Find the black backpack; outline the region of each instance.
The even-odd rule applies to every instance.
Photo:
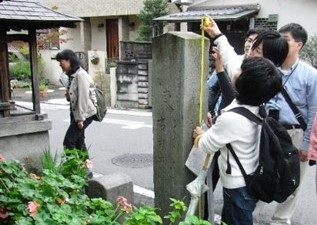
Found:
[[[260,145],[259,164],[255,172],[252,174],[247,175],[242,165],[230,144],[227,144],[227,146],[238,165],[244,177],[248,189],[255,198],[268,203],[275,201],[279,203],[284,202],[296,189],[299,185],[300,181],[300,162],[298,154],[298,149],[292,144],[292,140],[287,131],[281,124],[271,117],[266,117],[261,119],[247,109],[242,107],[238,107],[230,110],[231,111],[237,113],[262,126],[261,130]]]

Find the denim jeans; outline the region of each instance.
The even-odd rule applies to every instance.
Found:
[[[249,193],[246,187],[242,187],[242,188],[231,189],[223,188],[223,195],[224,203],[222,213],[222,221],[226,223],[228,225],[253,225],[253,220],[252,213],[254,210],[256,205],[257,199],[256,199],[251,195]]]
[[[87,149],[85,143],[85,129],[90,125],[93,120],[94,115],[88,118],[84,121],[84,127],[81,129],[78,128],[77,123],[74,119],[72,115],[71,116],[71,123],[67,131],[66,132],[63,143],[64,147],[64,148],[71,149],[78,149],[83,151],[87,151]]]

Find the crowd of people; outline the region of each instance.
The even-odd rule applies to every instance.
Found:
[[[230,143],[248,175],[252,174],[258,165],[259,153],[259,143],[260,135],[258,125],[238,114],[229,110],[236,107],[245,107],[259,117],[259,106],[263,105],[268,116],[272,117],[281,123],[287,130],[294,144],[298,149],[300,164],[301,179],[305,178],[307,166],[317,160],[317,70],[300,59],[300,52],[307,40],[308,36],[306,31],[301,25],[294,23],[287,24],[276,31],[270,31],[262,29],[251,29],[246,35],[244,50],[244,55],[238,55],[222,33],[213,19],[209,17],[210,23],[202,28],[211,38],[214,45],[212,54],[215,59],[215,71],[208,81],[209,90],[208,111],[206,123],[210,128],[204,133],[198,126],[194,131],[194,137],[199,138],[199,148],[212,155],[220,150],[220,155],[217,160],[220,174],[220,178],[223,188],[223,200],[222,221],[231,225],[253,225],[253,219],[252,215],[256,208],[261,208],[262,203],[249,193],[241,171],[232,157],[228,157],[229,153],[226,144]],[[293,194],[282,203],[278,203],[270,221],[270,225],[290,224],[299,198],[300,185]],[[228,160],[231,165],[232,170],[230,174],[226,173]]]
[[[214,45],[212,54],[215,59],[215,72],[208,81],[209,89],[208,111],[206,123],[209,128],[205,133],[199,126],[194,131],[194,136],[199,138],[199,147],[208,153],[213,154],[219,151],[218,163],[220,178],[223,188],[223,202],[222,221],[229,225],[252,225],[254,208],[261,207],[261,203],[249,192],[242,174],[232,157],[228,160],[232,167],[231,174],[226,173],[228,156],[228,150],[226,146],[229,142],[248,174],[252,174],[258,165],[260,132],[258,125],[239,114],[229,111],[236,107],[244,107],[260,117],[259,106],[264,105],[268,115],[279,121],[287,130],[294,144],[299,150],[299,156],[301,163],[301,180],[305,177],[306,169],[309,163],[317,160],[317,70],[299,59],[300,52],[307,40],[307,33],[301,25],[294,23],[287,24],[276,31],[271,31],[260,29],[252,29],[247,32],[245,40],[243,55],[238,55],[222,33],[213,19],[209,18],[211,23],[203,28],[212,39]],[[65,149],[77,149],[87,152],[85,141],[85,130],[92,122],[96,113],[96,97],[93,90],[94,84],[91,76],[81,67],[81,62],[72,50],[64,50],[57,54],[56,58],[69,80],[66,97],[70,104],[70,115],[71,121],[63,142]],[[271,220],[269,224],[290,224],[298,201],[300,187],[284,202],[277,205]],[[283,94],[283,89],[292,101],[288,102]]]

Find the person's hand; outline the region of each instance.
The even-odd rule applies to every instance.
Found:
[[[65,93],[65,97],[68,102],[70,101],[70,97],[68,89]]]
[[[77,126],[79,129],[83,129],[84,127],[84,121],[77,121]]]
[[[213,47],[212,50],[212,54],[210,54],[214,57],[215,61],[215,68],[217,73],[223,72],[224,70],[223,63],[221,57],[221,55],[219,53],[219,49],[217,47]]]
[[[308,161],[308,151],[307,151],[300,149],[299,152],[299,157],[300,161],[304,162]]]
[[[212,38],[216,37],[217,35],[221,34],[221,32],[216,23],[212,18],[208,16],[208,17],[210,21],[209,25],[207,26],[206,27],[204,23],[201,28],[202,29]]]
[[[211,127],[213,123],[213,119],[211,114],[212,113],[208,112],[206,118],[206,124],[209,129]]]
[[[195,138],[200,135],[204,133],[204,132],[201,127],[198,126],[194,129],[193,134],[194,139]]]
[[[194,147],[198,148],[196,147],[198,147],[198,143],[204,132],[201,127],[198,126],[194,129],[193,134],[194,139],[195,137],[194,143]]]

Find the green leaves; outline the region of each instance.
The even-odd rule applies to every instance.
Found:
[[[187,209],[187,207],[183,201],[172,198],[170,198],[171,202],[173,202],[169,205],[171,206],[175,209],[173,211],[169,212],[170,213],[166,216],[164,218],[168,219],[171,223],[175,223],[177,219],[180,219],[184,211],[185,212]]]
[[[304,46],[301,52],[301,58],[305,59],[306,60],[310,63],[316,68],[317,66],[317,36],[316,34],[310,37],[310,38]]]
[[[189,216],[189,219],[188,220],[184,222],[180,222],[179,225],[213,225],[207,221],[202,220],[195,216]]]
[[[82,192],[86,184],[87,186],[85,161],[86,155],[82,154],[78,151],[71,150],[66,152],[62,157],[61,161],[58,165],[56,158],[50,158],[51,156],[46,151],[45,159],[46,163],[43,171],[39,175],[33,174],[29,174],[18,161],[0,159],[0,203],[1,215],[7,217],[0,220],[0,224],[35,225],[89,225],[94,224],[121,225],[158,225],[163,223],[162,219],[156,212],[155,208],[145,206],[138,208],[134,207],[133,211],[131,212],[132,207],[123,196],[119,197],[115,206],[111,203],[101,198],[90,198]],[[184,202],[170,197],[172,210],[164,219],[168,220],[170,224],[177,224],[187,210],[187,207]],[[193,215],[188,221],[178,223],[181,225],[211,225],[206,221],[201,220]]]
[[[142,41],[151,41],[152,37],[153,19],[167,14],[167,1],[165,0],[144,0],[144,8],[143,8],[138,16],[141,21],[138,32],[138,36],[137,40]]]
[[[160,216],[156,214],[155,209],[154,209],[150,207],[140,207],[139,209],[135,208],[135,210],[133,214],[129,217],[128,217],[124,223],[124,225],[141,225],[139,224],[145,225],[149,225],[162,224],[162,220]]]
[[[43,170],[41,176],[34,174],[29,174],[19,162],[12,160],[0,160],[0,188],[1,192],[0,199],[0,205],[4,212],[14,224],[54,224],[59,225],[78,224],[82,224],[82,221],[88,221],[89,217],[89,205],[90,199],[85,195],[81,191],[86,184],[85,175],[86,177],[86,171],[83,159],[85,154],[79,154],[74,151],[67,156],[65,155],[60,164],[56,166],[56,160],[51,160],[46,151],[44,159],[48,168]],[[29,202],[35,202],[37,206],[33,215],[28,207]]]

